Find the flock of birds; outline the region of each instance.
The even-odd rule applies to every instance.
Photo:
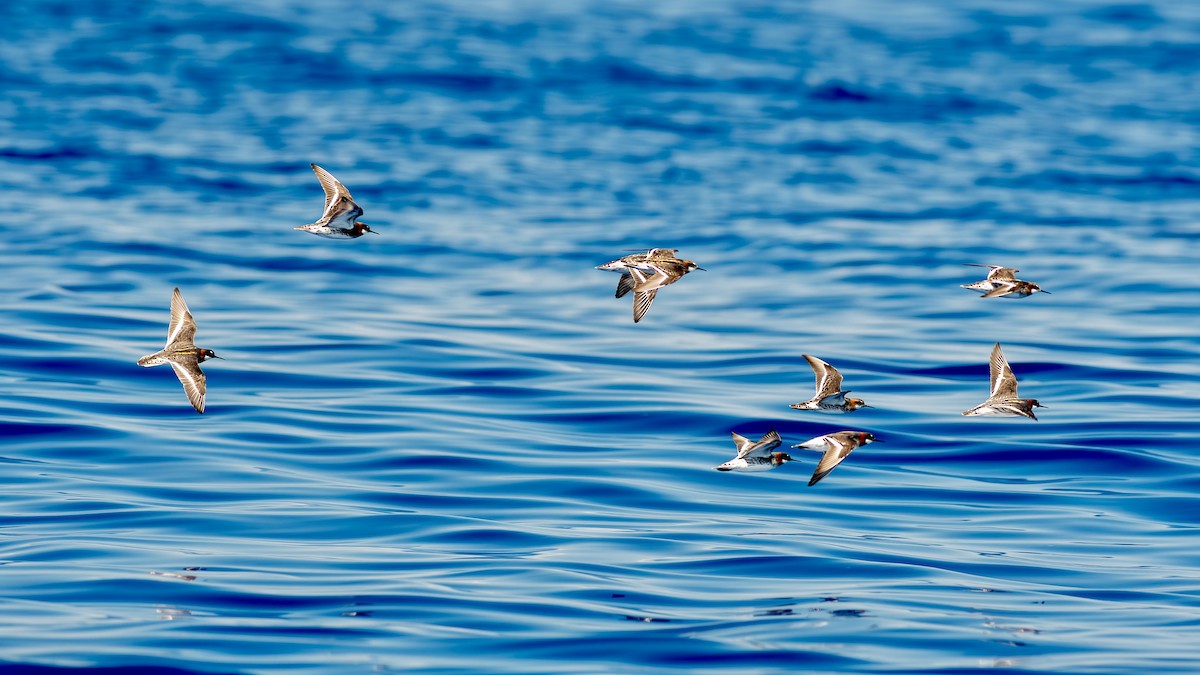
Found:
[[[634,292],[633,315],[635,324],[645,316],[659,289],[676,282],[689,272],[700,268],[694,261],[677,258],[678,249],[654,248],[644,253],[636,253],[599,265],[597,269],[619,272],[621,276],[615,294],[617,299]],[[997,342],[990,358],[990,394],[983,403],[963,412],[964,416],[991,415],[1022,416],[1037,420],[1032,408],[1043,407],[1036,399],[1022,399],[1018,396],[1016,379]],[[843,377],[837,369],[823,360],[807,354],[803,356],[813,370],[816,378],[814,396],[808,400],[790,405],[793,409],[845,414],[869,406],[863,399],[846,396],[851,392],[842,389]],[[794,460],[788,453],[775,451],[783,439],[772,429],[756,442],[732,432],[737,454],[734,458],[715,467],[719,471],[757,472],[771,470]],[[869,432],[846,430],[816,437],[791,447],[818,450],[823,453],[807,485],[815,485],[847,458],[855,448],[881,440]],[[982,291],[982,298],[1023,298],[1038,292],[1049,293],[1033,282],[1016,279],[1017,268],[967,263],[990,268],[986,279],[962,286],[968,289]]]
[[[206,377],[199,365],[209,358],[221,358],[212,350],[194,345],[197,327],[178,287],[173,290],[167,338],[164,348],[137,361],[142,367],[170,364],[191,404],[199,414],[205,412]],[[599,265],[597,269],[620,272],[615,298],[634,293],[633,322],[641,322],[660,289],[674,283],[693,270],[704,270],[693,261],[676,257],[678,249],[654,248]],[[325,208],[320,218],[313,223],[293,228],[327,238],[354,239],[375,231],[357,219],[364,214],[344,185],[321,166],[310,164],[325,193]],[[1019,398],[1016,378],[997,342],[990,357],[990,394],[983,403],[961,413],[965,416],[989,415],[1022,416],[1037,420],[1032,408],[1043,407],[1036,399]],[[843,376],[835,367],[817,357],[803,355],[815,373],[815,393],[809,400],[791,405],[793,409],[842,414],[869,407],[862,399],[846,396],[850,391],[842,389]],[[785,452],[776,452],[783,439],[772,429],[755,442],[733,431],[736,457],[715,467],[719,471],[756,472],[771,470],[794,459]],[[869,432],[846,430],[819,436],[791,447],[823,452],[808,485],[815,485],[849,456],[859,446],[882,441]],[[982,292],[982,298],[1024,298],[1038,292],[1049,293],[1034,283],[1015,278],[1016,268],[968,263],[990,269],[985,279],[961,287]]]

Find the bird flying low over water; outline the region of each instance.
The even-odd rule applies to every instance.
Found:
[[[964,263],[969,266],[989,267],[987,279],[961,286],[966,289],[983,291],[982,298],[1007,297],[1017,298],[1029,296],[1036,292],[1049,293],[1034,283],[1016,279],[1014,275],[1020,271],[1019,269],[973,263]]]
[[[872,434],[868,432],[846,430],[814,438],[792,447],[820,450],[824,453],[808,483],[811,487],[821,480],[843,461],[847,458],[852,451],[858,447],[875,442],[883,442]]]
[[[361,237],[366,232],[377,233],[366,224],[357,220],[363,213],[363,209],[356,204],[347,188],[331,174],[317,164],[310,164],[325,193],[325,208],[321,218],[311,224],[295,227],[294,229],[309,232],[322,237],[340,239]]]
[[[166,363],[171,366],[182,385],[189,400],[198,413],[204,413],[206,394],[206,378],[198,364],[210,358],[220,358],[213,350],[196,347],[193,342],[197,327],[179,289],[175,287],[171,302],[171,310],[167,341],[164,348],[156,353],[141,357],[137,362],[139,366],[148,367]]]
[[[771,430],[765,434],[757,441],[751,441],[747,438],[734,432],[732,436],[738,453],[735,458],[715,467],[719,471],[758,472],[771,470],[793,459],[786,453],[772,451],[781,444],[782,440],[777,431]]]
[[[634,323],[639,322],[648,310],[660,288],[676,282],[691,270],[704,270],[694,262],[676,257],[677,249],[653,248],[646,252],[629,255],[598,266],[597,269],[620,272],[622,276],[618,283],[615,296],[620,298],[632,291],[635,295],[633,309]]]
[[[843,378],[838,370],[821,359],[806,354],[802,357],[808,362],[815,375],[815,395],[806,402],[791,404],[791,408],[802,410],[813,410],[831,413],[848,413],[863,407],[870,407],[862,399],[845,397],[850,392],[841,390]]]
[[[962,413],[965,416],[1022,416],[1037,420],[1033,407],[1045,407],[1035,399],[1020,399],[1017,392],[1018,383],[997,341],[992,349],[990,360],[990,394],[985,402]]]

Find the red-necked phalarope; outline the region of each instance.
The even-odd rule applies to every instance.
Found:
[[[1037,421],[1037,418],[1033,411],[1033,407],[1045,407],[1035,399],[1022,399],[1017,396],[1018,383],[997,341],[992,350],[990,360],[990,394],[985,402],[962,413],[965,416],[995,415],[1002,416],[1024,416]]]
[[[983,291],[982,297],[986,298],[1003,297],[1027,297],[1036,292],[1049,293],[1034,283],[1016,279],[1015,275],[1020,269],[972,263],[965,263],[965,265],[972,266],[989,267],[987,279],[962,286],[964,288],[972,290]]]
[[[773,469],[793,459],[786,453],[772,451],[781,444],[782,440],[780,436],[774,429],[765,434],[757,441],[752,442],[747,438],[735,433],[731,433],[738,452],[737,457],[713,468],[720,471],[759,472]]]
[[[843,377],[837,369],[820,359],[809,355],[802,355],[814,371],[815,377],[815,396],[809,400],[801,403],[791,404],[791,408],[802,410],[813,410],[831,413],[848,413],[863,407],[870,407],[862,399],[845,397],[850,392],[841,390]]]
[[[693,270],[702,269],[695,262],[674,257],[678,249],[654,248],[644,253],[635,253],[596,267],[599,269],[621,272],[622,276],[618,283],[615,296],[619,299],[631,291],[635,293],[633,311],[635,323],[639,322],[649,308],[660,288],[676,282],[684,275]]]
[[[357,238],[368,232],[378,234],[365,223],[356,221],[364,212],[354,201],[349,191],[330,173],[316,164],[310,164],[325,193],[325,208],[321,217],[314,223],[293,228],[328,238]]]
[[[868,432],[846,430],[814,438],[792,447],[819,450],[824,453],[808,483],[809,486],[813,486],[827,475],[847,457],[856,448],[874,442],[883,442]]]
[[[166,363],[171,366],[182,385],[189,400],[199,414],[204,412],[206,395],[206,378],[198,364],[210,358],[220,358],[213,350],[196,347],[193,342],[197,327],[179,289],[175,287],[171,302],[171,310],[167,341],[163,349],[156,353],[141,357],[137,363],[144,367],[159,365]]]

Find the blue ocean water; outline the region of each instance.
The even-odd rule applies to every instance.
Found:
[[[56,2],[15,0],[0,30],[0,173],[6,187],[0,241],[7,282],[0,312],[0,672],[295,673],[400,672],[581,673],[619,672],[1196,673],[1200,627],[1200,474],[1194,440],[1200,435],[1200,112],[1200,6],[1190,3],[846,0],[842,2],[418,1],[221,0]],[[734,454],[730,431],[756,437],[772,428],[790,444],[840,429],[870,430],[886,442],[859,449],[817,487],[806,487],[816,454],[763,475],[713,472]],[[208,413],[195,415],[169,369],[134,365],[163,344],[171,288],[180,286],[199,325],[197,342],[227,359],[208,362]],[[670,246],[705,268],[664,289],[641,324],[613,293],[617,277],[592,266],[648,246]],[[350,188],[380,236],[334,242],[291,230],[318,217],[323,198],[308,163],[324,165]],[[1040,421],[960,416],[987,396],[987,354],[1000,341],[1026,395],[1041,399]],[[838,418],[788,409],[813,391],[805,352],[831,361],[872,408]],[[1019,300],[983,300],[957,286],[982,277],[964,262],[1012,265],[1052,293]]]

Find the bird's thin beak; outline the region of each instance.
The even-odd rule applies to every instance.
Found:
[[[215,358],[219,359],[224,360],[223,357],[218,356],[214,354],[209,358]]]
[[[1039,291],[1048,294],[1050,294],[1050,292],[1043,289],[1039,289]]]
[[[695,269],[701,271],[708,271],[704,268],[700,267],[696,267]]]
[[[880,442],[884,442],[883,439],[879,438],[875,438],[873,442],[877,442],[876,443]]]
[[[868,404],[863,403],[859,406],[862,407],[871,407],[873,408],[876,407]]]

